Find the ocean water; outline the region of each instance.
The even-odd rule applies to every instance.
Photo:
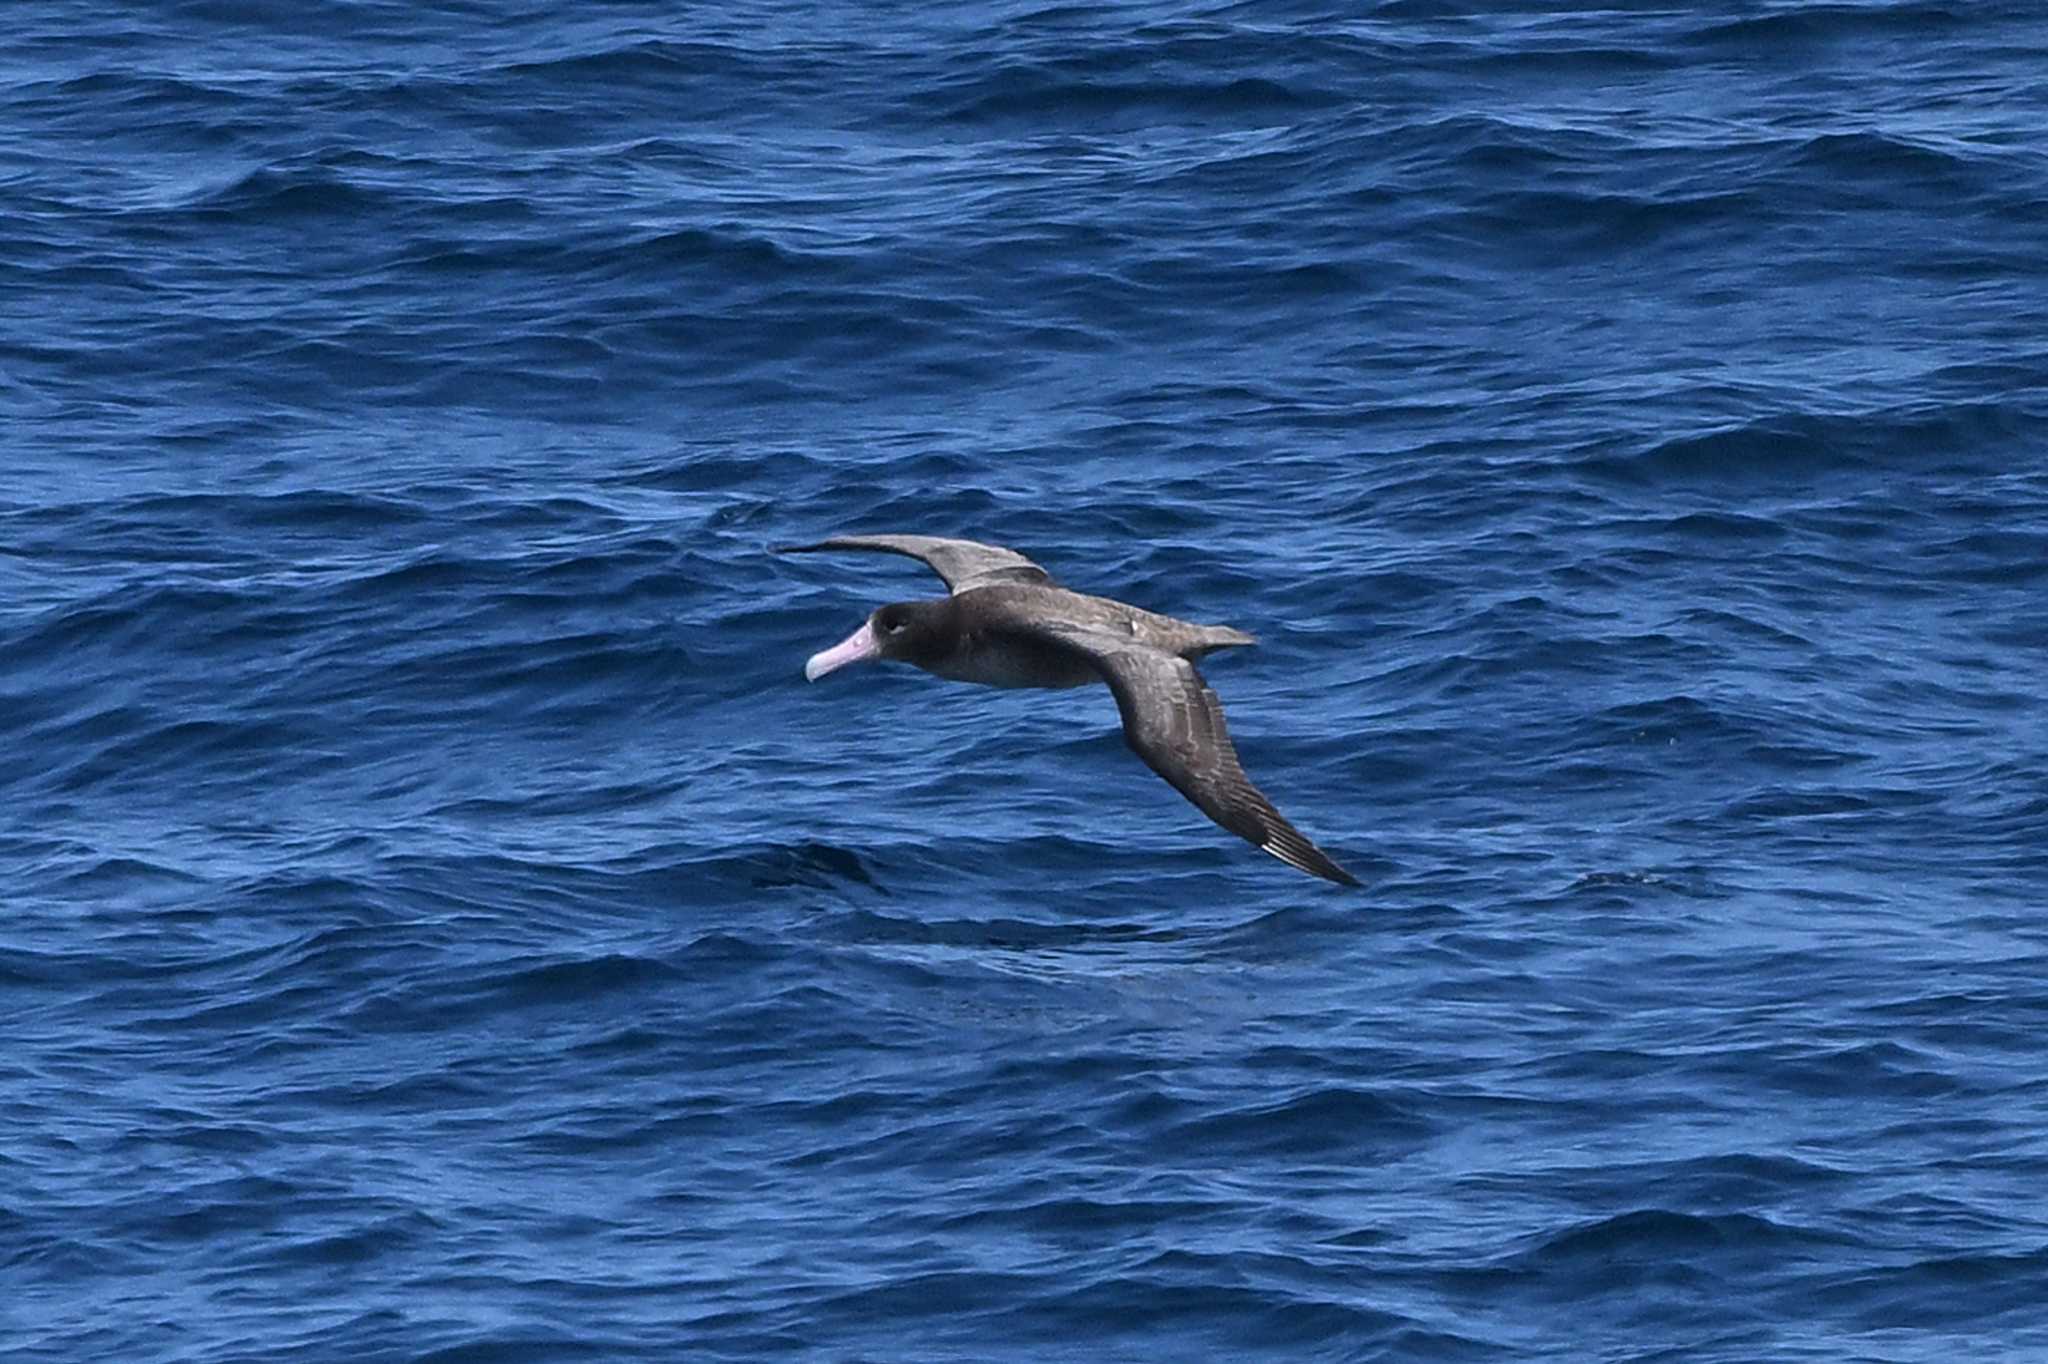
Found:
[[[9,1360],[2043,1360],[2048,1340],[2048,10],[2015,0],[1553,6],[1518,2],[741,5],[13,0],[0,32],[0,1354]],[[969,536],[1023,549],[1072,586],[1261,636],[1206,665],[1252,776],[1365,886],[1314,882],[1212,826],[1126,751],[1107,692],[994,692],[880,666],[804,683],[800,666],[881,603],[939,591],[910,560],[775,556],[771,545],[860,529]]]

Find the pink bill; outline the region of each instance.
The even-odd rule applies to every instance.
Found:
[[[877,644],[869,624],[865,623],[840,644],[811,656],[804,668],[806,679],[814,682],[820,677],[848,664],[874,657],[877,652]]]

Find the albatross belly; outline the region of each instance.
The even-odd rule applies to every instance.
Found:
[[[955,651],[925,666],[927,671],[948,679],[1004,688],[1070,688],[1104,681],[1100,672],[1084,658],[1070,652],[1030,641],[1011,638],[967,635]]]

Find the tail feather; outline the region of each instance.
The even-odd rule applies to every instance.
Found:
[[[1225,626],[1205,626],[1198,648],[1203,653],[1222,648],[1255,646],[1257,642],[1255,637],[1241,630]]]

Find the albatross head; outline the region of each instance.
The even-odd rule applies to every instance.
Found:
[[[924,665],[951,650],[956,632],[952,622],[949,601],[895,603],[877,609],[860,628],[841,643],[811,656],[804,668],[806,679],[812,681],[849,664],[879,658]]]

